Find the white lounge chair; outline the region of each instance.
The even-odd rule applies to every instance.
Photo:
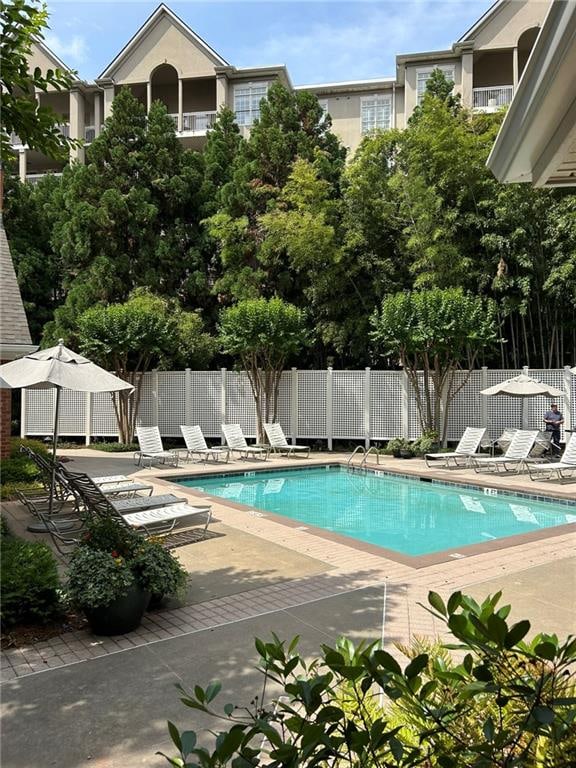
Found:
[[[181,503],[164,507],[156,508],[122,515],[124,522],[130,526],[142,529],[149,535],[166,534],[172,531],[183,522],[189,522],[199,516],[207,516],[203,531],[205,535],[212,517],[211,506],[201,507],[192,506],[186,503]]]
[[[538,435],[538,430],[517,430],[514,434],[507,450],[504,455],[496,457],[470,457],[469,462],[476,472],[483,470],[493,471],[498,472],[501,468],[505,471],[510,471],[511,466],[516,470],[519,464],[523,464],[528,457]]]
[[[221,460],[228,462],[230,455],[230,449],[224,446],[208,447],[200,426],[190,426],[180,425],[180,429],[186,444],[186,459],[192,458],[195,454],[205,458],[206,463],[210,457],[216,461]]]
[[[565,478],[576,472],[576,433],[573,433],[567,443],[563,454],[559,461],[535,464],[528,459],[526,463],[531,480],[544,479],[560,479]]]
[[[453,452],[441,453],[432,453],[424,455],[427,466],[436,466],[442,462],[446,467],[450,467],[450,462],[453,461],[455,466],[459,466],[458,462],[462,460],[464,466],[468,464],[469,457],[477,453],[486,432],[486,428],[475,428],[467,427]]]
[[[152,464],[155,460],[164,464],[169,463],[178,466],[178,454],[174,451],[168,450],[164,450],[158,426],[145,427],[140,426],[135,429],[140,447],[140,450],[134,453],[134,457],[140,466],[144,466],[147,461]]]
[[[239,424],[222,424],[222,430],[225,439],[230,451],[240,453],[241,457],[248,458],[250,455],[263,457],[263,461],[267,459],[269,454],[269,448],[248,445]]]
[[[278,423],[265,423],[264,428],[272,449],[275,452],[284,453],[287,455],[305,452],[305,458],[309,457],[310,451],[310,446],[288,444],[281,425]]]

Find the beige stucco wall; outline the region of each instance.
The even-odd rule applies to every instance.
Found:
[[[397,86],[395,90],[395,118],[394,127],[398,129],[402,129],[406,127],[405,112],[405,88]]]
[[[149,78],[151,72],[159,65],[165,63],[171,64],[177,71],[180,77],[197,77],[214,75],[215,62],[198,45],[175,26],[171,19],[163,15],[140,42],[110,75],[120,84],[125,83],[146,82]]]
[[[36,45],[33,45],[31,53],[28,58],[29,68],[31,72],[38,66],[44,74],[49,69],[55,70],[56,68],[62,69],[61,64],[57,61],[49,56]],[[53,86],[49,86],[47,90],[50,92],[56,92],[56,90]]]
[[[533,27],[542,25],[550,4],[550,0],[516,0],[512,2],[504,3],[489,22],[474,36],[474,46],[475,50],[486,48],[490,49],[507,48],[516,46],[518,39],[523,32]]]

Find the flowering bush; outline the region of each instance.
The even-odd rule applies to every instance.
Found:
[[[82,609],[89,609],[105,607],[127,594],[136,581],[135,575],[128,561],[116,551],[108,552],[81,546],[76,549],[71,558],[67,589],[68,595],[72,603]]]

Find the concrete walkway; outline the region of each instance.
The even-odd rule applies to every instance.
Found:
[[[421,606],[430,588],[446,595],[460,588],[480,599],[502,588],[505,602],[512,602],[514,618],[530,618],[534,630],[565,634],[576,631],[575,591],[576,583],[575,533],[569,532],[416,569],[377,554],[361,551],[351,541],[323,539],[304,527],[280,525],[270,517],[222,502],[214,505],[213,537],[177,549],[191,576],[187,605],[147,614],[140,630],[118,638],[96,638],[85,632],[72,632],[25,649],[5,649],[3,656],[2,712],[3,716],[2,765],[17,768],[37,765],[134,767],[164,765],[155,750],[170,751],[165,720],[196,729],[203,724],[199,717],[179,704],[174,682],[189,686],[218,678],[225,683],[221,702],[247,703],[259,690],[260,680],[254,669],[253,636],[268,638],[272,630],[285,639],[300,633],[305,651],[313,656],[320,643],[333,642],[338,635],[379,640],[396,655],[395,642],[409,642],[411,635],[435,635],[443,630]],[[69,453],[72,469],[96,475],[122,473],[148,477],[163,492],[174,469],[136,470],[129,456],[83,449]],[[471,472],[471,482],[543,493],[547,489],[567,499],[575,496],[576,484],[532,484],[522,476],[486,479]],[[423,462],[386,460],[385,468],[424,475]],[[262,462],[233,462],[226,469],[249,470],[262,466]],[[205,465],[192,464],[179,472],[188,475],[205,470]],[[335,461],[335,454],[314,455],[314,462]],[[25,523],[17,506],[10,507],[14,522]],[[465,481],[468,472],[449,473],[450,480]],[[273,466],[311,463],[273,459]]]

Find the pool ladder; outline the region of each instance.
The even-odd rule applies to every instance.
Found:
[[[347,466],[351,466],[354,458],[358,453],[362,452],[363,456],[361,461],[359,465],[360,468],[364,467],[367,463],[370,455],[376,455],[376,462],[379,466],[379,457],[380,455],[378,449],[374,446],[372,446],[367,449],[362,445],[358,445],[354,450],[347,462]]]

